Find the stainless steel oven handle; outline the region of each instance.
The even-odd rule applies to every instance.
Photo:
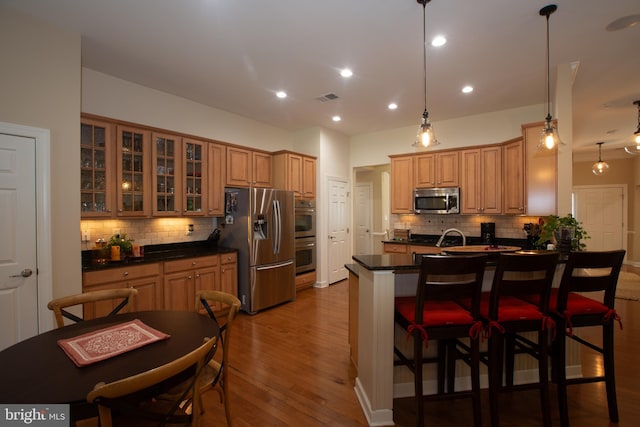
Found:
[[[311,247],[315,247],[315,243],[310,243],[298,244],[298,242],[295,246],[297,247],[295,248]]]

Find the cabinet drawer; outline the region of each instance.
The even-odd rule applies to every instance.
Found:
[[[221,264],[237,263],[237,253],[233,252],[233,253],[220,254],[220,260]]]
[[[164,274],[187,270],[198,268],[217,266],[219,263],[219,255],[210,255],[212,256],[207,256],[183,259],[179,260],[172,261],[168,261],[164,263]]]
[[[83,286],[90,286],[94,285],[128,280],[157,275],[161,274],[160,263],[154,263],[152,264],[148,264],[97,271],[83,273]]]
[[[384,246],[384,252],[387,253],[407,253],[408,245],[406,244],[397,244],[385,243]]]

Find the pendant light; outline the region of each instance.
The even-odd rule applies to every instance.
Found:
[[[417,2],[423,6],[423,69],[424,91],[424,110],[422,116],[421,123],[418,129],[416,139],[413,146],[426,148],[427,147],[431,147],[439,144],[435,137],[434,131],[429,119],[429,114],[427,110],[427,83],[426,70],[427,72],[426,64],[427,46],[426,37],[427,39],[426,30],[426,4],[431,0],[417,0]]]
[[[640,100],[636,100],[633,104],[638,106],[638,122],[637,129],[634,133],[634,140],[635,144],[629,145],[624,148],[626,152],[632,155],[640,154]]]
[[[555,4],[551,4],[540,9],[539,14],[546,17],[546,56],[547,74],[546,78],[547,82],[547,91],[546,95],[547,107],[547,114],[545,118],[545,126],[541,134],[540,141],[538,145],[538,149],[542,149],[551,150],[561,143],[557,130],[553,125],[552,120],[552,116],[550,110],[550,81],[549,38],[549,16],[557,10],[557,6]]]
[[[592,167],[592,171],[594,175],[599,176],[603,175],[608,172],[609,168],[609,164],[603,161],[602,160],[601,150],[603,142],[598,142],[597,144],[599,148],[599,157],[598,162],[594,163]]]

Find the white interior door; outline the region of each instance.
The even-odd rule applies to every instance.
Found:
[[[624,229],[625,225],[624,186],[583,186],[574,188],[574,203],[575,217],[580,221],[590,237],[585,242],[588,250],[597,251],[621,249],[626,249]]]
[[[330,178],[328,179],[329,201],[328,235],[329,242],[328,247],[329,285],[347,278],[348,273],[344,265],[350,261],[348,240],[349,236],[348,220],[349,216],[349,198],[348,185],[347,181]]]
[[[0,219],[0,233],[2,240],[0,247],[0,324],[0,350],[29,337],[36,335],[39,329],[38,315],[39,311],[36,246],[36,139],[0,133]]]
[[[373,254],[372,239],[372,209],[371,204],[373,187],[372,189],[372,183],[362,183],[356,185],[356,211],[355,215],[356,223],[356,254]]]

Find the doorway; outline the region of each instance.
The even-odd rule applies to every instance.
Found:
[[[335,283],[347,278],[348,273],[344,265],[350,262],[349,225],[348,225],[350,216],[349,205],[349,184],[347,180],[336,178],[327,178],[328,198],[328,250],[329,284]]]
[[[52,298],[51,265],[50,164],[50,138],[48,130],[0,122],[0,206],[1,214],[0,231],[3,235],[3,244],[0,250],[0,321],[4,325],[0,334],[0,350],[53,327],[53,317],[45,305]]]
[[[573,209],[576,219],[580,221],[590,237],[586,242],[588,250],[599,251],[622,249],[627,249],[627,242],[625,230],[627,222],[626,214],[627,210],[627,204],[626,185],[591,185],[589,186],[574,186],[573,191]]]

